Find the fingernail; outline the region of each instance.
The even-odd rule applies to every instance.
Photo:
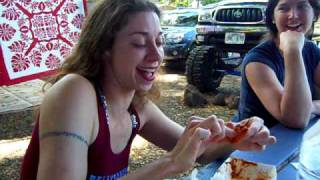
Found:
[[[198,131],[200,132],[198,132],[201,139],[207,139],[211,134],[211,132],[209,130],[201,128],[197,128],[200,129]]]

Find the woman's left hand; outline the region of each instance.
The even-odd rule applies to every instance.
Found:
[[[276,142],[276,138],[275,137],[270,135],[270,131],[269,130],[265,125],[264,127],[264,122],[261,118],[257,117],[250,117],[252,118],[245,119],[238,123],[228,122],[226,125],[225,131],[226,137],[225,139],[231,143],[235,149],[236,149],[244,151],[261,151],[265,149],[266,145],[270,145],[275,143]]]

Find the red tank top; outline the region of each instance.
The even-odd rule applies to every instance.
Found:
[[[129,110],[131,114],[132,126],[132,133],[127,145],[123,151],[118,154],[114,154],[111,149],[110,138],[110,134],[107,121],[108,121],[107,115],[106,111],[104,107],[104,98],[98,97],[99,130],[99,132],[94,143],[89,146],[88,153],[88,164],[87,179],[92,180],[98,180],[117,179],[127,174],[128,172],[128,164],[131,145],[133,139],[138,132],[140,124],[140,121],[134,108],[131,106]],[[38,167],[39,159],[39,125],[38,120],[33,131],[31,140],[23,160],[21,172],[20,177],[21,180],[31,180],[36,179]]]

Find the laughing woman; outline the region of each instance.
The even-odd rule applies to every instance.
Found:
[[[266,12],[266,23],[270,33],[270,39],[262,43],[250,51],[246,56],[243,63],[240,101],[238,119],[241,120],[253,116],[257,116],[264,119],[266,125],[270,127],[280,122],[285,125],[294,128],[304,128],[308,123],[311,116],[320,114],[320,101],[316,97],[316,86],[320,88],[320,50],[316,45],[304,37],[311,31],[312,25],[319,17],[320,5],[318,0],[269,0]]]
[[[262,120],[258,118],[251,118],[246,120],[250,124],[246,136],[236,143],[232,143],[227,139],[234,138],[237,134],[231,127],[237,124],[227,124],[213,116],[203,119],[194,117],[186,128],[184,128],[168,118],[148,97],[155,87],[153,83],[163,58],[163,37],[159,21],[160,14],[159,10],[154,4],[144,0],[103,0],[97,8],[87,20],[75,50],[65,61],[55,79],[52,80],[52,85],[47,91],[40,108],[40,114],[33,132],[32,138],[24,159],[21,175],[21,179],[29,180],[36,179],[43,180],[118,179],[161,179],[173,176],[188,170],[194,165],[195,161],[210,162],[211,160],[235,149],[262,151],[266,145],[274,143],[276,139],[270,135]],[[128,171],[129,154],[132,141],[137,133],[146,139],[169,152],[157,160],[133,172]]]

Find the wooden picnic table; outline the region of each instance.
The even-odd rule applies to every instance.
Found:
[[[304,132],[314,125],[320,118],[319,116],[318,116],[311,119],[309,124],[306,128],[302,130],[289,128],[281,124],[276,125],[270,129],[271,134],[277,138],[277,143],[269,146],[262,152],[251,152],[237,151],[233,152],[230,156],[250,161],[273,165],[276,166],[278,172],[277,177],[278,180],[292,179],[296,179],[298,175],[297,171],[290,163],[298,160],[299,151],[303,136]],[[209,179],[214,176],[215,172],[221,165],[227,157],[219,159],[201,168],[197,169],[198,170],[191,173],[193,174],[183,179],[187,180],[190,179],[192,180],[195,176],[199,179]]]

